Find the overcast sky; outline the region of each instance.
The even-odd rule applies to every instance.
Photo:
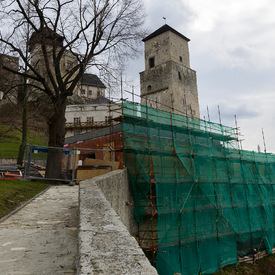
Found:
[[[263,127],[267,150],[275,154],[275,44],[275,2],[270,0],[161,0],[144,0],[147,15],[146,26],[152,32],[165,24],[163,17],[167,17],[166,23],[190,39],[189,45],[191,68],[197,72],[197,78],[201,118],[207,117],[206,106],[209,106],[211,122],[219,122],[217,105],[220,105],[222,123],[231,126],[235,125],[234,118],[235,114],[245,140],[242,144],[244,149],[257,151],[258,143],[263,152],[263,144],[262,129]],[[139,93],[139,72],[144,71],[144,56],[142,55],[139,59],[131,62],[125,72],[124,79],[129,80],[135,79],[135,91]],[[143,41],[140,45],[143,49]]]

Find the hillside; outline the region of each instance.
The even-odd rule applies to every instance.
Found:
[[[21,141],[22,130],[21,119],[21,114],[20,109],[15,105],[11,103],[1,104],[0,109],[0,158],[17,158],[17,154]],[[27,142],[32,144],[39,145],[47,145],[47,139],[48,141],[47,132],[47,125],[46,120],[42,113],[38,110],[32,107],[30,107],[27,114],[28,118],[27,125],[28,129],[27,136]]]

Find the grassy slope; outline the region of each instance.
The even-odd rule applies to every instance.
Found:
[[[19,206],[24,202],[28,200],[34,196],[48,187],[49,187],[49,184],[38,182],[31,181],[33,182],[14,180],[6,180],[0,179],[0,218],[6,215],[13,210]]]
[[[0,124],[1,129],[0,140],[0,158],[17,158],[18,151],[20,146],[21,137],[21,133],[20,131],[16,129],[10,130],[10,127],[1,123]],[[27,142],[34,145],[46,145],[46,139],[44,133],[40,131],[28,130]],[[6,135],[3,133],[7,133]]]

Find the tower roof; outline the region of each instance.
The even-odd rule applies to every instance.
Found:
[[[164,25],[148,36],[143,39],[142,41],[144,42],[153,38],[165,32],[170,31],[174,33],[184,39],[188,42],[191,40],[185,36],[177,31],[168,25],[166,24]]]
[[[58,34],[48,27],[44,27],[36,31],[35,30],[32,34],[28,43],[29,47],[29,51],[31,52],[36,44],[41,44],[45,43],[47,45],[55,45],[62,48],[63,44],[64,37]]]

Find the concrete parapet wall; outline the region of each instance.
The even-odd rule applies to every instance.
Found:
[[[112,172],[105,176],[97,177],[97,185],[100,189],[111,206],[119,216],[122,222],[127,228],[131,235],[133,236],[137,235],[137,231],[138,229],[137,224],[134,217],[134,199],[131,192],[128,180],[127,170],[117,170]]]
[[[131,196],[128,186],[127,174],[126,170],[118,170],[80,183],[79,198],[80,217],[79,228],[79,256],[78,275],[99,274],[112,274],[116,275],[127,274],[158,275],[157,271],[151,265],[136,241],[126,228],[133,229],[133,224],[131,211],[130,207],[126,205]],[[118,215],[113,208],[120,214]],[[127,224],[127,228],[123,223]]]

